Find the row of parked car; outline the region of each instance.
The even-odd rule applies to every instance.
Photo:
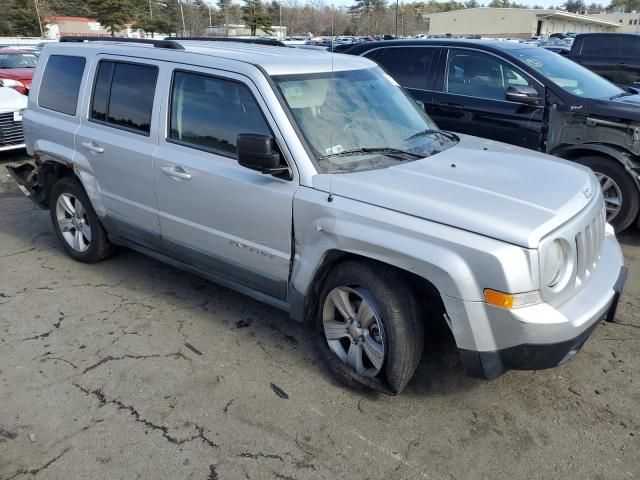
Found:
[[[570,58],[593,69],[582,68],[578,63],[539,47],[511,42],[455,39],[442,39],[361,43],[342,51],[347,54],[364,56],[378,62],[418,101],[441,128],[491,139],[548,153],[588,166],[596,172],[603,189],[607,211],[607,220],[619,231],[637,222],[640,203],[640,96],[634,86],[640,85],[640,35],[626,34],[579,34],[573,43]]]
[[[37,65],[24,118],[25,146],[34,160],[8,169],[32,201],[49,211],[55,233],[69,257],[90,264],[107,258],[117,245],[128,247],[222,284],[288,312],[292,319],[310,322],[323,359],[342,381],[396,395],[406,386],[421,359],[426,325],[446,321],[456,342],[464,369],[492,379],[511,369],[547,369],[572,359],[602,319],[613,320],[626,276],[621,250],[605,215],[628,218],[626,198],[603,197],[602,178],[635,181],[631,174],[638,141],[628,141],[633,120],[623,120],[628,93],[561,57],[540,49],[455,41],[383,42],[357,46],[345,56],[277,46],[181,39],[159,41],[116,39],[80,43],[67,41],[45,47]],[[531,149],[467,135],[475,123],[487,137],[496,128],[505,139]],[[534,150],[558,152],[579,162],[570,162]],[[619,118],[602,117],[607,108],[620,108]],[[580,163],[603,166],[597,177]]]

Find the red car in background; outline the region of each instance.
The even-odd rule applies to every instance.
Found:
[[[30,87],[34,71],[38,57],[32,52],[23,50],[7,48],[0,48],[0,86],[12,88],[22,94],[27,95]]]

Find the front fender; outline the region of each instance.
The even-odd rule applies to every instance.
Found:
[[[538,270],[537,251],[508,244],[494,239],[346,198],[334,196],[332,202],[327,202],[327,193],[303,187],[296,194],[293,207],[295,244],[293,265],[290,282],[291,290],[307,297],[313,286],[313,282],[328,253],[338,251],[376,260],[415,274],[431,282],[441,295],[469,301],[483,301],[483,289],[488,288],[509,292],[522,292],[538,289]]]

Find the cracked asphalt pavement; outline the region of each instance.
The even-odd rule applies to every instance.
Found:
[[[26,199],[0,166],[0,479],[254,479],[535,479],[626,479],[640,476],[640,231],[622,236],[630,275],[615,324],[601,324],[576,358],[557,369],[533,372],[512,372],[492,382],[468,378],[461,371],[452,339],[443,331],[427,338],[425,356],[412,382],[398,398],[359,393],[338,385],[317,357],[310,328],[289,321],[285,314],[241,295],[128,250],[119,250],[111,259],[95,265],[78,264],[65,256],[55,237],[47,214]],[[0,154],[0,164],[24,158],[17,155]]]

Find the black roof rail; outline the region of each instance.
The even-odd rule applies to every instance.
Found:
[[[274,39],[258,38],[249,38],[227,37],[166,37],[165,40],[170,41],[190,40],[195,41],[204,41],[227,42],[232,42],[249,43],[273,46],[286,46],[283,42]]]
[[[158,48],[163,48],[179,50],[184,50],[183,46],[177,42],[170,40],[148,39],[121,37],[107,37],[85,36],[66,36],[60,38],[59,42],[75,42],[79,43],[96,41],[109,42],[134,43],[135,44],[150,44]]]

